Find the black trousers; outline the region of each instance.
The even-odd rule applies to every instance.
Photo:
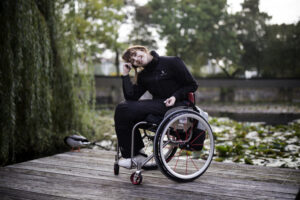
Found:
[[[163,99],[157,99],[153,100],[128,101],[121,102],[116,108],[114,117],[115,123],[115,130],[117,135],[119,147],[123,158],[131,158],[131,138],[133,126],[138,122],[142,121],[150,114],[162,116],[166,113],[167,110],[176,106],[187,105],[183,102],[176,102],[175,106],[170,107],[166,107]],[[144,146],[140,133],[136,131],[135,135],[134,146],[134,154],[136,155]]]

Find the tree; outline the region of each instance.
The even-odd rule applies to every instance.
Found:
[[[0,113],[0,163],[1,165],[59,151],[63,149],[63,137],[82,124],[80,120],[76,121],[78,118],[78,111],[79,106],[76,102],[73,81],[74,81],[70,63],[64,56],[61,46],[63,39],[58,32],[59,28],[59,24],[56,11],[60,11],[56,6],[56,2],[43,0],[39,1],[29,0],[25,1],[5,0],[0,2],[0,24],[1,28],[0,47],[1,62],[0,79],[0,92],[1,96]]]
[[[265,47],[263,53],[263,61],[262,76],[265,77],[281,77],[279,78],[288,77],[300,77],[300,60],[298,55],[300,51],[299,52],[300,40],[300,21],[296,25],[292,24],[270,25],[266,27],[266,33],[263,38],[265,42]]]
[[[228,14],[224,14],[218,25],[215,25],[215,31],[213,31],[212,38],[209,44],[209,48],[211,52],[209,59],[210,59],[216,63],[222,62],[223,64],[218,65],[226,76],[227,78],[232,78],[238,75],[243,72],[242,68],[238,65],[243,52],[241,48],[241,43],[238,41],[237,34],[235,27],[235,21],[234,17]]]
[[[259,0],[245,0],[242,4],[242,10],[235,15],[237,27],[236,28],[238,35],[239,40],[242,44],[244,52],[242,55],[240,65],[244,67],[244,70],[256,70],[259,76],[261,76],[262,60],[262,52],[264,48],[264,42],[263,37],[266,31],[266,21],[271,18],[265,12],[260,12],[259,7]]]
[[[149,26],[148,15],[152,13],[149,7],[145,6],[140,7],[134,3],[131,5],[135,7],[135,8],[132,13],[127,13],[129,14],[128,18],[131,18],[131,22],[134,26],[132,31],[130,35],[129,36],[129,43],[135,45],[137,44],[146,46],[151,49],[155,49],[158,48],[157,43],[155,37],[151,31],[151,27]]]
[[[70,36],[71,40],[76,41],[76,47],[75,51],[77,59],[80,65],[83,65],[85,70],[89,68],[93,62],[99,62],[101,55],[105,49],[109,49],[116,53],[115,65],[118,73],[119,67],[118,58],[121,47],[121,44],[117,41],[119,37],[118,31],[125,16],[122,10],[123,0],[115,0],[111,1],[103,0],[80,0],[70,1],[66,0],[61,2],[60,6],[65,10],[63,24],[66,35]]]
[[[235,64],[238,56],[236,56],[240,49],[235,35],[227,24],[231,25],[230,19],[227,14],[226,7],[226,0],[171,0],[166,0],[162,1],[158,0],[150,0],[146,6],[138,8],[137,20],[153,27],[156,27],[161,37],[167,39],[167,55],[177,55],[183,58],[186,63],[191,66],[195,75],[200,75],[199,72],[200,67],[206,64],[209,59],[225,60],[227,62],[227,66]]]

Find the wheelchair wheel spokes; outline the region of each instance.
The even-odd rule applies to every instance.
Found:
[[[185,175],[190,175],[197,174],[200,169],[202,168],[205,163],[205,162],[197,157],[194,157],[193,154],[194,152],[186,150],[181,149],[172,161],[168,162],[168,166],[175,175],[176,173],[176,176]]]
[[[167,155],[164,153],[170,151],[171,146],[173,149],[172,155],[168,156],[159,156],[159,163],[161,171],[170,178],[179,181],[191,181],[203,174],[208,167],[212,159],[214,146],[213,135],[210,126],[203,118],[196,114],[192,113],[185,113],[172,119],[167,123],[159,134],[160,136],[159,140],[157,140],[157,153],[160,154]],[[171,129],[173,132],[169,133]]]

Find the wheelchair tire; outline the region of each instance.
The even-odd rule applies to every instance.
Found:
[[[183,109],[183,110],[176,111],[167,116],[161,123],[157,130],[154,141],[154,157],[160,171],[167,177],[178,182],[187,182],[192,181],[201,176],[208,168],[212,160],[214,152],[214,139],[212,130],[208,122],[198,113],[192,110]],[[175,149],[171,156],[167,157],[165,155],[166,149],[171,148]],[[178,130],[184,130],[180,135]],[[195,141],[200,141],[199,143],[195,144]],[[181,135],[185,133],[185,136]]]
[[[143,177],[141,173],[133,172],[130,177],[130,181],[131,181],[133,185],[140,185],[142,183]]]

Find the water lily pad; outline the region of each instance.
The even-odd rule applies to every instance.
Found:
[[[248,157],[244,158],[245,165],[246,164],[253,165],[253,161],[249,158]]]

